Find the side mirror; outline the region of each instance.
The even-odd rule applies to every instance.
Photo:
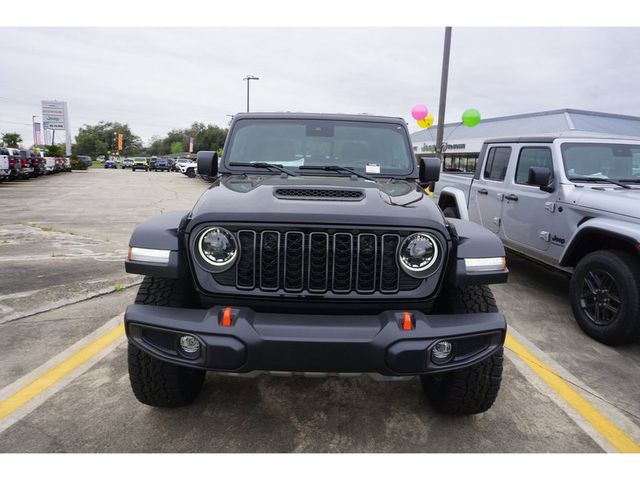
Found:
[[[198,174],[202,176],[213,177],[217,176],[218,172],[218,159],[217,152],[213,151],[199,151],[197,154],[197,166]]]
[[[552,174],[551,170],[547,167],[530,167],[528,177],[527,184],[537,186],[542,190],[548,192],[553,192],[552,178]]]
[[[433,157],[422,157],[419,161],[419,182],[422,184],[426,184],[430,182],[436,182],[439,180],[441,163],[439,158]]]

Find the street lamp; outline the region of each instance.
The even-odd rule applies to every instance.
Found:
[[[249,112],[249,99],[250,81],[253,80],[259,80],[259,77],[258,77],[251,75],[247,75],[243,80],[247,82],[247,112]]]

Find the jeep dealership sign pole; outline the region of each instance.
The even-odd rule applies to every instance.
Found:
[[[42,101],[42,122],[44,131],[49,130],[53,131],[52,140],[52,144],[54,140],[56,130],[65,130],[66,155],[71,155],[71,141],[70,128],[68,114],[67,102],[53,100],[55,101]]]

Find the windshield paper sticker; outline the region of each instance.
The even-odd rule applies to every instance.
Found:
[[[366,173],[380,174],[380,166],[377,164],[367,164],[366,167]]]

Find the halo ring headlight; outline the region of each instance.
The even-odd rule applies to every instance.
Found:
[[[432,235],[423,232],[419,232],[410,235],[403,240],[398,253],[399,264],[404,271],[411,276],[418,278],[423,278],[429,275],[431,269],[436,263],[440,256],[440,250],[439,243]]]
[[[232,233],[225,229],[220,227],[211,227],[204,230],[200,235],[197,242],[197,248],[200,256],[212,269],[216,273],[224,271],[232,266],[238,256],[238,248],[236,240]]]

